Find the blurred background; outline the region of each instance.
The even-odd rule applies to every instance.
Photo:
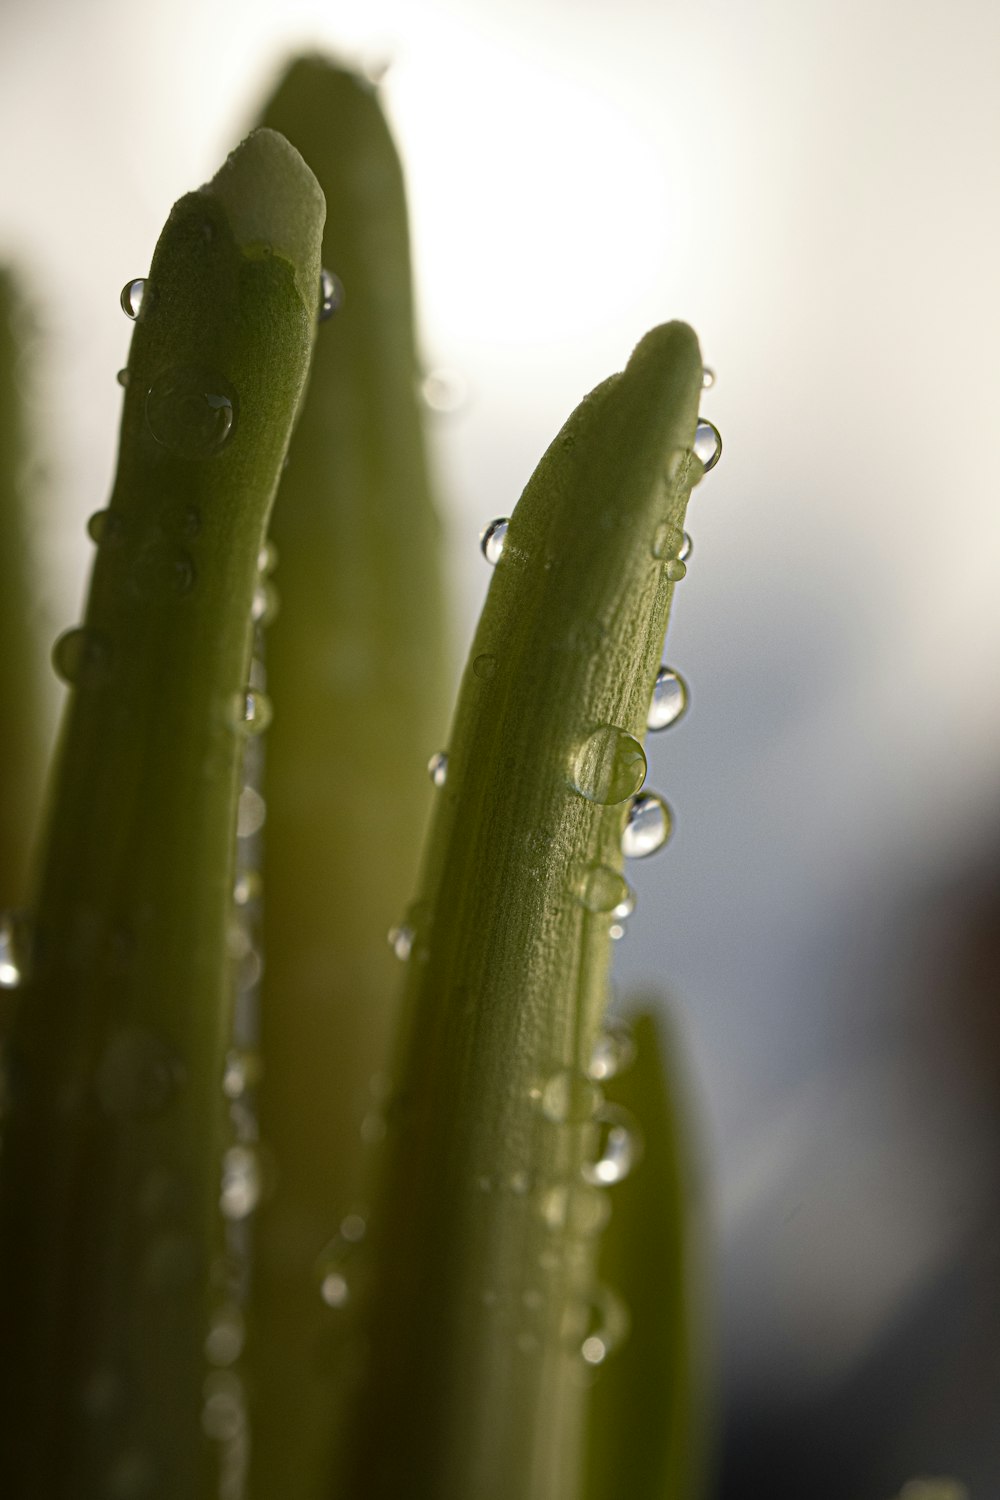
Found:
[[[746,0],[341,0],[174,0],[141,8],[122,0],[0,0],[0,255],[21,267],[42,322],[40,431],[48,457],[39,509],[47,574],[40,625],[47,639],[76,619],[90,553],[83,522],[107,497],[130,326],[117,307],[121,284],[144,273],[170,203],[215,172],[291,50],[320,45],[378,75],[408,174],[425,363],[440,372],[434,441],[448,525],[458,655],[464,648],[488,579],[476,539],[486,519],[509,512],[541,453],[581,394],[623,363],[647,326],[679,315],[695,325],[717,380],[702,409],[721,428],[726,451],[691,502],[694,557],[676,595],[667,659],[689,680],[693,705],[683,723],[651,744],[651,781],[674,806],[677,832],[665,853],[633,870],[639,905],[615,959],[619,991],[655,984],[680,1016],[716,1233],[723,1426],[719,1495],[887,1500],[913,1474],[953,1474],[980,1500],[1000,1493],[1000,1232],[997,1107],[1000,1097],[1000,507],[992,432],[999,403],[998,184],[1000,9],[984,0]]]

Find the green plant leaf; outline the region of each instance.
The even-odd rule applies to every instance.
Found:
[[[220,1255],[239,1258],[254,1185],[252,1147],[229,1137],[221,1084],[232,1009],[227,947],[253,595],[268,513],[306,378],[316,325],[323,199],[310,171],[282,137],[262,130],[244,142],[207,187],[178,201],[158,243],[130,351],[117,475],[108,512],[96,527],[99,543],[84,624],[56,643],[55,662],[72,686],[63,731],[37,905],[33,962],[12,1045],[13,1098],[0,1181],[1,1490],[12,1496],[88,1497],[152,1491],[194,1499],[219,1495],[219,1476],[241,1462],[239,1374],[208,1369],[203,1344],[224,1291],[215,1279]]]
[[[645,1146],[636,1170],[614,1189],[614,1210],[601,1247],[599,1271],[603,1284],[628,1296],[630,1330],[620,1350],[610,1351],[606,1363],[598,1347],[594,1356],[599,1369],[589,1405],[585,1500],[691,1500],[703,1492],[707,1458],[706,1325],[704,1298],[707,1280],[705,1229],[696,1176],[698,1154],[674,1029],[652,1013],[639,1014],[633,1024],[636,1060],[609,1084],[608,1095],[615,1110],[625,1109],[637,1123]]]
[[[605,1189],[586,1178],[600,1092],[586,1074],[604,1007],[612,909],[621,899],[622,835],[646,763],[640,747],[675,580],[689,489],[703,469],[692,451],[703,368],[695,334],[676,322],[655,329],[640,342],[626,369],[587,396],[549,448],[511,519],[462,684],[420,895],[412,913],[404,1040],[371,1256],[371,1338],[343,1495],[356,1500],[469,1500],[567,1500],[578,1495],[585,1371],[580,1350],[592,1309],[597,1238],[609,1208]]]
[[[400,164],[376,95],[365,80],[322,59],[294,62],[268,103],[262,118],[292,141],[315,171],[328,203],[323,260],[336,276],[330,288],[344,299],[320,329],[308,392],[271,523],[280,606],[267,632],[266,655],[274,721],[266,739],[265,788],[267,809],[261,1045],[264,1066],[257,1096],[261,1133],[276,1161],[276,1191],[258,1215],[253,1324],[248,1354],[253,1371],[253,1494],[320,1495],[330,1463],[343,1312],[321,1300],[322,1266],[363,1228],[371,1153],[361,1136],[378,1118],[371,1080],[384,1070],[399,974],[385,937],[412,892],[432,790],[424,764],[446,729],[439,525],[432,505],[419,406],[406,210]]]

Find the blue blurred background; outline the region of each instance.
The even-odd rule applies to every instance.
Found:
[[[716,1238],[724,1428],[720,1489],[726,1497],[886,1500],[913,1473],[957,1474],[978,1500],[1000,1493],[995,1417],[1000,1390],[997,1103],[1000,1098],[1000,628],[998,463],[991,443],[1000,393],[998,8],[984,0],[746,0],[543,0],[174,0],[141,8],[124,0],[0,0],[0,255],[21,265],[44,318],[41,432],[51,459],[43,491],[46,636],[74,621],[89,556],[83,521],[107,496],[129,326],[117,307],[120,285],[145,270],[169,204],[216,169],[290,50],[319,44],[377,74],[409,175],[423,347],[453,410],[435,416],[435,454],[446,506],[458,647],[468,638],[488,577],[475,540],[485,519],[509,512],[543,449],[582,393],[621,365],[645,328],[675,315],[694,323],[718,377],[702,408],[724,433],[725,456],[692,499],[693,562],[676,595],[668,657],[692,685],[690,714],[651,746],[651,781],[674,806],[677,830],[666,852],[635,869],[639,906],[615,960],[620,991],[655,984],[681,1019]]]

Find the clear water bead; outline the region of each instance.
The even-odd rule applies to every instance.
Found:
[[[649,792],[633,797],[622,839],[622,853],[629,858],[643,857],[653,853],[664,845],[672,833],[672,820],[670,811],[664,799],[657,793]]]
[[[237,838],[249,838],[258,833],[263,826],[266,819],[266,804],[264,799],[254,787],[248,785],[243,788],[239,796],[237,807]]]
[[[248,687],[241,693],[236,695],[232,709],[232,721],[237,729],[248,735],[261,734],[271,723],[273,716],[271,701],[266,694],[254,688]]]
[[[682,543],[677,555],[678,561],[685,563],[689,560],[693,552],[693,541],[689,533],[684,531],[682,535]]]
[[[480,541],[481,550],[488,563],[494,566],[498,563],[504,551],[509,524],[509,518],[497,518],[490,522],[481,534]]]
[[[431,370],[425,374],[420,384],[420,393],[426,406],[435,413],[450,414],[460,411],[467,401],[467,386],[464,377],[457,370],[442,367]]]
[[[352,1289],[349,1273],[359,1254],[358,1246],[364,1237],[366,1227],[358,1215],[351,1215],[343,1221],[340,1229],[322,1250],[316,1262],[315,1273],[321,1298],[328,1307],[338,1309],[345,1307],[351,1299]],[[348,1221],[358,1219],[361,1232],[352,1237],[343,1233]],[[353,1229],[359,1227],[353,1223],[348,1226]]]
[[[96,545],[119,543],[125,536],[125,526],[121,516],[115,511],[104,509],[91,514],[86,524],[87,534]]]
[[[605,1228],[611,1213],[610,1197],[605,1190],[583,1182],[571,1183],[562,1182],[552,1185],[542,1192],[539,1202],[540,1217],[548,1229],[554,1232],[568,1234],[574,1238],[591,1239]]]
[[[16,911],[0,912],[0,990],[10,990],[18,988],[24,981],[26,972],[29,937],[28,923],[24,914]]]
[[[644,782],[647,768],[645,753],[637,740],[625,730],[617,726],[603,725],[593,732],[580,747],[575,758],[571,780],[573,788],[589,801],[605,806],[621,803],[637,792]]]
[[[120,305],[127,316],[133,320],[138,319],[147,283],[145,278],[136,278],[127,282],[122,289],[120,296]]]
[[[231,1221],[241,1221],[251,1214],[259,1202],[261,1190],[261,1181],[259,1165],[256,1154],[248,1145],[234,1145],[224,1153],[220,1194],[220,1208],[224,1217]]]
[[[625,1179],[639,1160],[642,1150],[641,1132],[633,1116],[619,1106],[607,1104],[602,1106],[594,1117],[590,1159],[583,1164],[581,1173],[585,1181],[597,1186],[610,1186]]]
[[[245,1327],[242,1312],[236,1304],[228,1303],[214,1309],[204,1343],[204,1351],[207,1362],[218,1367],[225,1367],[234,1363],[242,1353],[245,1337]]]
[[[629,1333],[630,1319],[627,1307],[619,1295],[606,1286],[597,1284],[586,1298],[569,1305],[564,1316],[563,1333],[566,1341],[576,1346],[586,1364],[593,1366],[601,1365],[606,1358],[623,1344]]]
[[[146,394],[145,411],[147,425],[155,440],[175,456],[187,460],[200,460],[214,456],[231,440],[237,423],[238,401],[235,390],[221,374],[201,366],[181,365],[169,369],[157,377]]]
[[[688,689],[682,677],[665,663],[659,668],[655,681],[650,706],[647,717],[647,728],[652,731],[659,731],[671,726],[679,720],[688,707]]]
[[[416,936],[415,929],[406,923],[401,923],[390,928],[387,937],[389,945],[397,959],[404,962],[410,958]]]
[[[105,637],[87,627],[76,627],[62,634],[53,647],[52,662],[57,675],[68,685],[84,688],[98,687],[107,682],[111,674],[111,647]]]
[[[127,368],[122,368],[117,371],[116,378],[118,384],[123,388],[127,387],[129,380],[129,372]]]
[[[702,389],[710,389],[715,385],[716,379],[716,375],[713,368],[707,365],[703,367],[702,376]]]
[[[587,868],[578,884],[579,900],[586,910],[595,914],[628,915],[634,907],[634,895],[624,877],[610,866],[596,864]]]
[[[552,1074],[532,1093],[543,1116],[554,1124],[571,1124],[592,1120],[602,1102],[601,1091],[591,1079],[570,1069],[560,1069]]]
[[[722,447],[722,438],[717,428],[710,422],[705,419],[699,419],[694,436],[693,451],[702,464],[704,472],[707,473],[715,467],[721,457]]]
[[[608,1017],[595,1043],[588,1069],[588,1076],[598,1082],[603,1082],[615,1077],[628,1068],[634,1060],[636,1052],[635,1041],[631,1030],[625,1022],[615,1017]]]
[[[476,656],[473,662],[473,672],[476,677],[485,681],[489,680],[495,675],[498,665],[497,657],[487,652]]]
[[[437,788],[442,788],[446,783],[448,771],[448,754],[444,751],[438,751],[431,756],[428,762],[428,773],[433,785]]]
[[[318,319],[320,323],[327,321],[343,306],[344,298],[344,290],[343,285],[338,277],[324,267],[320,274],[320,301],[318,315]]]

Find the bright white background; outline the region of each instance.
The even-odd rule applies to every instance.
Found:
[[[105,501],[129,329],[116,304],[122,282],[143,272],[171,201],[213,173],[291,48],[322,43],[369,66],[392,60],[382,89],[408,171],[426,360],[462,371],[470,396],[462,412],[437,420],[437,453],[449,517],[458,629],[466,639],[487,580],[475,540],[483,520],[509,511],[544,447],[581,394],[622,363],[645,328],[675,315],[694,323],[719,380],[702,408],[723,431],[725,456],[692,500],[695,557],[676,598],[668,658],[692,683],[689,717],[652,746],[651,780],[674,805],[678,830],[668,850],[634,871],[640,904],[617,961],[622,988],[655,981],[684,1017],[724,1253],[726,1362],[737,1386],[760,1392],[828,1388],[849,1378],[958,1255],[992,1188],[973,1084],[906,1027],[906,997],[919,978],[920,930],[909,913],[997,846],[1000,790],[1000,512],[994,431],[1000,406],[997,143],[1000,138],[1000,9],[984,0],[704,0],[466,0],[178,0],[140,8],[123,0],[5,0],[0,5],[0,252],[26,268],[50,335],[44,419],[52,450],[49,629],[72,623],[88,563],[82,522]]]

